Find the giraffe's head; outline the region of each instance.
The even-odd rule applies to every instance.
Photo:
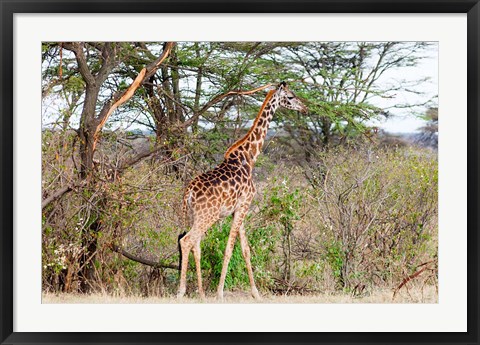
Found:
[[[308,110],[306,106],[302,102],[292,91],[291,92],[285,82],[281,82],[277,88],[276,93],[279,98],[279,104],[283,107],[288,109],[295,110],[299,111],[305,114]]]

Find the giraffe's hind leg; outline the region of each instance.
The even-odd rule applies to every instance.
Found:
[[[188,262],[190,250],[192,249],[193,243],[191,236],[191,231],[184,236],[184,237],[180,239],[179,244],[180,242],[181,258],[181,264],[180,283],[179,290],[177,294],[177,298],[182,298],[186,291],[186,275],[188,267]]]
[[[186,289],[186,274],[188,267],[188,256],[191,249],[193,252],[196,265],[198,284],[199,295],[204,299],[205,296],[202,284],[200,262],[201,258],[200,243],[202,237],[205,233],[218,219],[218,214],[212,212],[206,215],[209,217],[202,219],[200,216],[201,221],[197,220],[194,223],[190,231],[180,240],[180,244],[182,256],[181,272],[180,281],[180,285],[177,297],[180,298],[184,296]]]
[[[193,245],[192,250],[194,255],[196,267],[198,286],[198,291],[200,296],[203,300],[205,299],[205,295],[202,284],[201,263],[201,244],[200,246],[201,241],[199,240]]]

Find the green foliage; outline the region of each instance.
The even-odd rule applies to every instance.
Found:
[[[290,182],[286,176],[281,182],[275,177],[271,182],[274,186],[265,197],[268,198],[267,205],[265,208],[264,212],[275,221],[279,222],[283,227],[289,231],[293,226],[293,221],[299,219],[298,209],[299,209],[301,195],[299,189],[290,190],[289,186]]]
[[[230,230],[232,218],[229,217],[215,225],[209,230],[202,242],[202,258],[201,262],[203,273],[207,283],[205,287],[214,292],[218,284],[222,269],[224,253]],[[276,241],[272,227],[268,226],[257,228],[250,228],[247,232],[252,257],[251,261],[254,268],[254,275],[258,288],[265,290],[272,286],[271,272],[268,270],[271,268]],[[249,285],[248,276],[239,240],[237,240],[234,247],[228,269],[228,273],[225,282],[225,289],[246,289]],[[189,267],[195,267],[192,259]]]
[[[325,243],[325,247],[324,258],[331,268],[333,276],[339,287],[343,287],[344,284],[342,274],[342,270],[344,266],[345,258],[345,254],[342,248],[342,243],[336,242],[334,239],[329,242]]]
[[[200,119],[216,126],[224,122],[226,131],[236,126],[231,115],[240,111],[248,114],[244,120],[256,115],[249,109],[263,99],[264,93],[257,93],[247,97],[234,95],[212,103],[206,110],[202,107],[218,96],[232,91],[253,89],[266,84],[287,80],[291,87],[307,104],[309,111],[307,115],[299,117],[288,111],[280,111],[275,121],[293,135],[300,135],[305,147],[310,143],[327,144],[335,136],[356,136],[364,131],[367,122],[383,115],[384,111],[371,103],[372,97],[391,98],[399,89],[406,88],[403,84],[387,86],[377,81],[389,70],[415,66],[422,58],[422,52],[428,48],[428,44],[421,42],[178,42],[168,61],[168,66],[154,75],[149,83],[139,88],[124,108],[138,114],[130,120],[155,131],[159,136],[168,137],[169,128],[185,121],[195,115],[199,115],[199,119],[191,124],[193,132],[197,131]],[[98,105],[107,104],[112,96],[117,92],[125,90],[143,67],[158,57],[164,46],[164,42],[132,42],[88,43],[84,44],[88,67],[94,75],[102,66],[102,50],[106,45],[114,47],[116,68],[111,71],[107,82],[102,85]],[[73,53],[60,43],[42,44],[43,89],[53,96],[67,100],[73,108],[80,104],[86,85],[78,70],[77,62]],[[131,119],[128,110],[113,116],[110,120],[122,123]],[[414,91],[417,84],[413,82],[408,84],[408,89]],[[161,93],[152,84],[157,85],[163,84]],[[61,68],[63,72],[63,78],[59,78]]]
[[[283,253],[283,261],[281,266],[283,267],[283,277],[285,281],[289,281],[291,277],[291,269],[292,233],[294,229],[294,221],[300,220],[299,211],[301,196],[298,189],[291,191],[289,187],[289,181],[285,176],[281,183],[275,177],[273,180],[274,187],[266,194],[267,202],[263,210],[263,212],[270,220],[273,224],[277,223],[279,226],[279,232],[281,239],[281,245]]]

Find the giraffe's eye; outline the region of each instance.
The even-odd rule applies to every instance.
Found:
[[[288,99],[291,100],[295,98],[292,94],[291,96],[287,96]]]

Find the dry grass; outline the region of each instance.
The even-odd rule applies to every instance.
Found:
[[[130,296],[115,296],[103,294],[93,294],[89,295],[75,294],[60,294],[44,293],[42,296],[42,303],[53,304],[57,303],[64,304],[86,303],[87,304],[141,304],[184,303],[232,303],[236,304],[253,303],[274,303],[287,304],[292,303],[297,304],[308,303],[340,303],[344,304],[355,303],[438,303],[438,295],[435,287],[431,286],[426,286],[422,288],[410,288],[408,291],[404,288],[396,297],[392,302],[393,291],[389,290],[377,290],[370,294],[359,297],[354,297],[348,294],[321,294],[304,296],[294,295],[273,295],[263,296],[262,301],[257,301],[252,298],[246,293],[241,291],[233,292],[225,292],[225,297],[223,302],[219,302],[214,296],[208,296],[205,301],[195,297],[178,300],[174,297],[152,297]]]

